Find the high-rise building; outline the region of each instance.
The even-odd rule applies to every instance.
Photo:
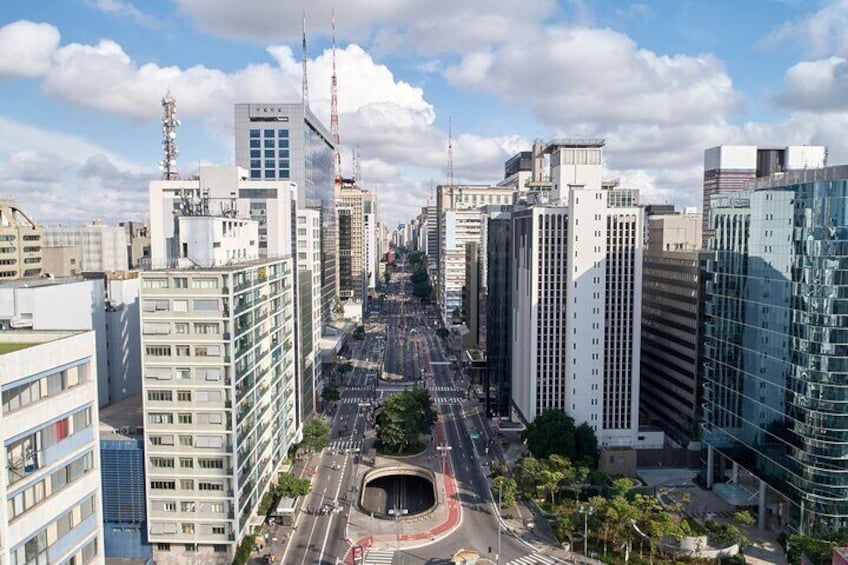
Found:
[[[0,257],[0,280],[10,280],[40,277],[43,273],[43,230],[25,213],[13,202],[0,201]]]
[[[848,198],[848,166],[792,171],[753,180],[743,192],[713,195],[710,202],[710,224],[715,230],[706,267],[704,342],[704,407],[702,439],[707,445],[707,484],[719,491],[749,487],[744,494],[745,499],[759,501],[759,526],[764,528],[770,511],[794,530],[807,533],[844,529],[848,523],[845,474],[848,470],[848,411],[843,384],[848,370],[848,336],[844,314],[848,309],[848,299],[843,289],[848,282],[848,224],[844,204]],[[754,484],[746,483],[744,470],[754,478]],[[732,477],[731,485],[718,483],[725,477]]]
[[[0,411],[0,439],[4,448],[0,477],[0,562],[7,564],[38,563],[104,563],[100,473],[95,337],[93,332],[39,332],[12,330],[0,332],[0,390],[3,396]]]
[[[247,218],[245,200],[234,197],[223,202],[213,198],[215,188],[205,182],[203,169],[195,187],[183,181],[156,181],[151,183],[151,245],[153,269],[142,273],[142,361],[144,380],[144,397],[148,535],[156,561],[180,563],[231,563],[237,546],[252,527],[261,498],[275,479],[288,449],[300,438],[297,410],[296,347],[294,339],[294,262],[291,256],[291,221],[289,187],[266,184],[249,188],[233,182],[229,188],[239,197],[242,190],[280,191],[277,199],[268,198],[269,232],[280,236],[267,239],[267,256],[260,256],[258,222]],[[179,188],[180,202],[167,202],[169,190]],[[289,254],[273,257],[272,245]],[[170,226],[162,219],[165,208],[171,215]]]
[[[486,327],[486,368],[483,386],[486,398],[487,413],[491,417],[509,417],[510,407],[512,328],[512,300],[510,277],[512,261],[511,232],[512,221],[510,211],[488,217],[486,254],[487,274]]]
[[[700,437],[700,415],[701,389],[698,377],[700,344],[699,315],[702,280],[700,274],[702,215],[689,208],[682,213],[674,213],[673,206],[670,213],[648,214],[646,218],[648,238],[643,257],[640,399],[640,411],[644,421],[658,427],[684,447]],[[646,212],[652,208],[645,206]]]
[[[129,267],[128,244],[127,230],[123,227],[103,225],[98,220],[89,225],[83,226],[47,226],[43,227],[44,237],[44,248],[80,248],[80,263],[78,267],[78,272],[120,272],[127,271]],[[56,272],[55,276],[68,276],[76,273]]]
[[[499,187],[484,185],[439,185],[437,189],[436,210],[437,229],[428,233],[428,245],[433,248],[429,240],[434,234],[436,239],[436,257],[437,275],[434,281],[437,299],[443,321],[447,324],[451,323],[454,312],[462,308],[462,292],[465,276],[465,244],[470,241],[481,243],[481,222],[483,218],[479,210],[486,205],[508,205],[513,203],[516,192],[514,187],[509,186]]]
[[[366,257],[367,247],[365,228],[365,213],[366,205],[370,210],[374,204],[372,195],[355,184],[343,181],[337,188],[336,197],[338,220],[339,266],[339,293],[342,300],[350,300],[361,303],[366,293],[368,273],[366,269]]]
[[[365,245],[363,270],[365,270],[366,285],[366,292],[375,290],[378,284],[379,255],[378,250],[378,239],[377,235],[378,231],[377,206],[376,200],[372,194],[366,192],[366,197],[363,201],[363,237]]]
[[[462,295],[465,284],[466,266],[466,244],[480,242],[482,214],[475,209],[465,209],[463,210],[448,210],[442,213],[440,239],[442,243],[439,255],[438,301],[442,318],[445,324],[457,322],[462,318]]]
[[[330,133],[303,103],[235,104],[235,161],[237,166],[247,169],[250,180],[291,180],[297,185],[297,207],[319,210],[321,214],[322,252],[322,320],[325,324],[330,321],[338,292],[337,267],[337,232],[334,188],[335,184],[333,159],[334,145]]]
[[[427,267],[430,274],[431,278],[435,278],[438,269],[439,223],[438,209],[436,201],[432,197],[428,199],[426,210],[427,238],[426,250],[427,258]]]
[[[314,412],[318,398],[323,388],[323,378],[320,346],[322,331],[320,316],[321,290],[321,234],[320,211],[308,209],[296,210],[296,245],[297,261],[296,287],[297,297],[296,322],[299,364],[298,395],[298,422],[304,421]]]
[[[637,442],[642,268],[642,210],[638,205],[638,191],[601,185],[601,140],[559,140],[550,144],[553,189],[551,198],[558,203],[515,207],[511,226],[512,270],[510,288],[512,295],[511,393],[514,416],[528,423],[547,409],[560,409],[571,415],[578,424],[586,422],[594,428],[602,447],[634,447]]]
[[[761,177],[767,177],[773,173],[799,169],[808,169],[826,166],[827,150],[824,146],[763,147],[723,145],[705,149],[704,160],[703,206],[703,240],[705,244],[713,237],[715,228],[710,223],[710,199],[713,194],[742,191],[746,182]]]

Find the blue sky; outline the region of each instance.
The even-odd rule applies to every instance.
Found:
[[[12,196],[40,222],[71,224],[146,218],[146,182],[158,177],[160,98],[170,88],[181,120],[179,167],[187,175],[201,163],[230,164],[233,158],[232,105],[238,102],[299,100],[301,79],[300,14],[308,12],[310,105],[328,124],[330,69],[330,12],[335,6],[343,169],[351,167],[350,149],[358,146],[363,185],[378,194],[382,216],[390,226],[409,219],[423,206],[433,184],[445,179],[448,116],[453,120],[455,177],[467,182],[497,182],[505,159],[537,138],[604,136],[607,175],[642,190],[642,201],[700,206],[703,149],[716,144],[827,144],[831,164],[848,162],[848,78],[848,1],[765,0],[735,1],[491,0],[349,0],[336,6],[331,1],[229,0],[5,0],[0,21],[0,197]]]

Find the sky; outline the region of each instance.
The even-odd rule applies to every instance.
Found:
[[[703,149],[720,144],[827,144],[830,165],[848,161],[848,0],[657,0],[653,1],[593,0],[253,0],[4,0],[0,15],[0,197],[13,199],[39,223],[72,225],[147,219],[147,183],[160,177],[162,96],[170,90],[177,102],[180,174],[191,175],[200,164],[233,164],[233,104],[253,102],[298,102],[301,95],[301,15],[306,11],[309,104],[318,117],[330,125],[331,13],[335,9],[339,121],[343,175],[353,174],[352,151],[358,151],[362,186],[376,194],[381,217],[391,228],[416,216],[437,184],[447,181],[448,123],[452,123],[454,177],[458,182],[495,183],[503,177],[503,161],[540,138],[605,138],[605,175],[641,192],[641,202],[701,207]]]

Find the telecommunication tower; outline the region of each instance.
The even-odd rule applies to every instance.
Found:
[[[160,163],[160,169],[163,174],[162,178],[165,180],[175,180],[179,179],[176,158],[179,153],[178,147],[176,141],[176,128],[181,125],[180,120],[176,119],[175,100],[168,91],[161,102],[163,108],[162,125],[163,139],[162,144],[164,157]]]
[[[447,179],[447,185],[454,185],[453,151],[452,138],[452,119],[449,115],[449,127],[448,150]]]

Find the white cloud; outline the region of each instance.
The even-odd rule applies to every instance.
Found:
[[[14,199],[39,223],[83,224],[97,217],[112,224],[129,219],[144,219],[148,215],[147,182],[157,176],[157,171],[125,160],[100,147],[73,136],[39,129],[0,116],[0,193]]]
[[[175,0],[179,10],[197,23],[202,30],[226,37],[271,42],[300,38],[302,9],[307,8],[308,34],[329,35],[331,9],[335,9],[337,37],[362,43],[374,38],[373,46],[379,51],[396,53],[402,49],[430,53],[447,52],[468,49],[483,42],[500,41],[511,35],[521,35],[551,15],[557,8],[555,0],[525,0],[521,2],[506,0],[432,0],[425,2],[410,0],[352,0],[341,3],[330,0],[314,0],[306,4],[268,0],[233,2],[229,0]]]
[[[11,77],[36,77],[42,75],[50,66],[52,56],[59,43],[60,37],[59,30],[50,24],[20,20],[0,27],[0,79]]]
[[[814,56],[819,57],[829,54],[835,54],[848,55],[848,35],[844,32],[848,25],[848,0],[836,0],[826,4],[819,10],[796,19],[785,22],[773,30],[760,41],[760,45],[767,47],[782,43],[799,44],[805,45],[809,53]]]
[[[829,58],[812,61],[803,61],[789,68],[784,74],[783,91],[776,97],[776,101],[785,106],[796,109],[823,111],[834,110],[848,110],[848,101],[845,97],[845,93],[848,88],[848,61],[841,57],[834,56]]]
[[[492,51],[478,51],[466,55],[458,65],[448,68],[445,75],[455,86],[491,93],[509,105],[530,107],[542,121],[555,127],[567,127],[574,124],[590,122],[600,126],[631,122],[658,124],[695,123],[734,111],[741,103],[741,94],[734,90],[731,80],[720,61],[711,55],[690,56],[680,55],[668,56],[641,49],[626,35],[607,29],[550,26],[536,36],[517,38]]]
[[[88,0],[87,4],[100,11],[120,17],[128,18],[143,26],[151,28],[158,27],[159,23],[157,19],[151,15],[141,11],[131,3],[123,0]]]

